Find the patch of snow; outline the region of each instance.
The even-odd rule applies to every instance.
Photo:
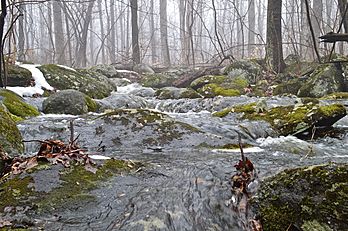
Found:
[[[76,72],[77,71],[73,68],[63,65],[56,64],[58,65],[56,66],[62,67],[62,68]]]
[[[88,155],[88,157],[92,158],[90,159],[99,160],[108,160],[112,158],[106,156],[100,155],[94,154],[96,155]]]
[[[35,68],[41,65],[27,64],[21,64],[19,66],[28,70],[32,73],[32,77],[34,78],[35,82],[35,87],[41,89],[43,88],[49,90],[54,90],[54,88],[48,84],[42,72],[37,68]]]
[[[44,92],[45,91],[40,88],[36,87],[6,87],[6,89],[7,89],[14,92],[19,95],[23,97],[30,97],[36,94],[42,95]]]
[[[117,70],[117,72],[124,73],[134,73],[138,74],[138,73],[134,71],[124,70]]]

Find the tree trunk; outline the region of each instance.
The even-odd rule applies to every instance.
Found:
[[[20,61],[24,61],[25,59],[25,41],[24,24],[24,18],[25,6],[22,2],[18,7],[19,13],[23,15],[18,19],[18,60]]]
[[[281,20],[281,16],[282,0],[268,0],[267,17],[267,34],[266,55],[266,59],[267,63],[272,70],[278,73],[282,72],[285,68],[285,64],[283,58],[282,37]]]
[[[340,12],[341,17],[343,20],[343,24],[345,32],[346,33],[348,33],[348,14],[347,12],[345,16],[344,13],[345,15],[345,10],[347,6],[347,0],[338,0],[338,4]]]
[[[138,64],[140,63],[140,56],[139,37],[138,18],[138,1],[136,0],[130,0],[131,14],[132,33],[132,55],[133,63]]]
[[[59,64],[65,64],[66,62],[64,40],[62,13],[62,11],[61,7],[59,3],[55,1],[53,1],[53,14],[54,28],[55,48],[55,61]]]
[[[3,86],[6,88],[6,78],[5,63],[4,58],[4,47],[3,40],[4,32],[5,20],[7,13],[7,9],[6,0],[1,0],[1,5],[0,24],[0,77],[2,85]]]
[[[181,47],[180,52],[180,56],[181,64],[187,64],[187,58],[186,60],[187,54],[186,45],[185,40],[186,42],[186,16],[185,18],[186,12],[186,6],[187,2],[184,0],[180,0],[179,4],[179,8],[180,26],[180,45]]]
[[[158,63],[157,62],[157,52],[156,47],[157,49],[156,42],[155,24],[154,13],[155,15],[154,4],[154,0],[151,0],[150,5],[150,23],[149,28],[150,26],[151,40],[151,56],[152,64]]]
[[[248,32],[248,50],[249,56],[251,56],[255,55],[254,49],[255,39],[255,1],[257,0],[250,0],[249,3],[248,20],[249,29]]]
[[[170,58],[168,42],[168,36],[167,27],[168,29],[167,20],[167,0],[161,0],[160,3],[160,25],[161,45],[161,50],[162,54],[163,62],[166,67],[170,66]]]

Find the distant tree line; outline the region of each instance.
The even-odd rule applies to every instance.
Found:
[[[0,33],[2,43],[1,48],[4,55],[3,62],[6,58],[39,63],[56,63],[78,67],[83,67],[103,63],[147,63],[152,65],[167,66],[179,65],[192,66],[208,63],[218,63],[222,60],[232,57],[237,59],[246,58],[266,58],[271,68],[278,72],[284,68],[283,57],[289,54],[294,54],[304,59],[312,60],[316,58],[313,44],[317,45],[320,55],[327,55],[330,51],[330,46],[311,39],[306,8],[306,0],[113,0],[63,0],[59,1],[41,0],[1,0]],[[315,38],[332,31],[337,31],[348,0],[307,0]],[[346,49],[345,44],[338,44],[335,52],[344,53]],[[345,17],[343,33],[348,31],[348,21]]]

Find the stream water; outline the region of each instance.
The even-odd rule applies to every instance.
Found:
[[[104,186],[91,192],[96,196],[97,201],[76,207],[72,210],[66,210],[38,218],[38,222],[45,223],[45,230],[228,230],[241,230],[243,220],[231,207],[231,185],[230,178],[235,172],[234,166],[240,158],[240,153],[217,149],[179,148],[164,148],[160,153],[143,147],[116,147],[109,149],[105,155],[144,162],[146,167],[135,173],[118,176],[106,182]],[[156,100],[152,98],[143,98],[147,103],[147,107],[154,108],[168,114],[175,119],[192,125],[206,132],[236,140],[238,133],[243,135],[243,139],[252,144],[257,148],[245,149],[246,154],[256,166],[260,179],[274,174],[286,168],[325,163],[330,161],[341,162],[348,162],[348,118],[346,117],[336,123],[334,135],[305,141],[292,136],[282,137],[270,137],[272,130],[264,123],[247,121],[240,123],[231,116],[222,119],[211,116],[211,112],[230,105],[248,102],[258,101],[254,98],[241,97],[200,100]],[[73,116],[53,116],[45,115],[22,122],[19,127],[25,139],[45,139],[53,137],[67,140],[69,136],[68,122]],[[88,131],[88,120],[84,117],[76,118],[76,132],[81,133],[81,143],[86,147],[93,150],[97,144],[93,144],[88,136],[84,136]],[[272,98],[267,101],[269,105],[283,105],[292,104],[294,99],[290,98]],[[28,143],[27,152],[35,152],[35,146]],[[119,94],[129,94],[130,90],[121,90]]]

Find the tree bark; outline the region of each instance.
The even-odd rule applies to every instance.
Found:
[[[168,42],[168,36],[167,27],[168,29],[167,20],[167,0],[161,0],[160,3],[160,25],[161,45],[161,49],[163,61],[165,66],[168,67],[170,66],[170,58]]]
[[[53,6],[52,4],[53,10],[53,15],[54,29],[55,49],[55,61],[59,64],[66,64],[65,50],[64,39],[64,35],[62,15],[62,11],[61,7],[59,3],[55,1],[53,1]]]
[[[267,33],[266,56],[266,61],[270,68],[277,73],[281,73],[285,68],[285,64],[283,58],[282,37],[281,20],[281,16],[282,0],[268,0],[267,17]]]
[[[255,55],[254,49],[255,39],[255,13],[256,15],[255,6],[255,1],[257,0],[250,0],[249,2],[248,21],[249,28],[248,29],[248,52],[249,56],[251,56]]]
[[[140,56],[139,37],[138,18],[138,1],[136,0],[130,0],[131,14],[132,35],[132,55],[133,63],[138,64],[140,63]]]

